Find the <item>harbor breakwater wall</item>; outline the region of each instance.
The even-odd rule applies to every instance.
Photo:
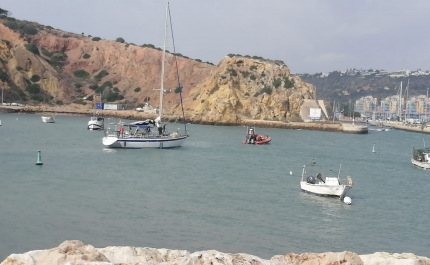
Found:
[[[120,265],[159,265],[262,265],[379,265],[430,265],[430,259],[426,257],[418,256],[411,253],[392,254],[384,252],[377,252],[373,254],[359,255],[351,251],[316,253],[305,253],[301,254],[289,253],[282,255],[276,255],[268,259],[263,259],[259,257],[243,253],[238,253],[234,254],[221,252],[214,250],[199,251],[192,253],[185,250],[179,250],[159,249],[143,247],[116,246],[101,248],[96,248],[91,245],[87,245],[80,241],[76,240],[69,240],[64,242],[57,247],[51,249],[30,251],[22,254],[10,254],[0,265]]]
[[[391,127],[400,130],[408,131],[412,132],[425,133],[430,134],[430,124],[405,124],[401,122],[384,122],[381,124],[382,126]]]
[[[362,134],[368,132],[366,126],[354,125],[345,123],[319,122],[288,122],[261,120],[255,120],[245,119],[235,123],[221,122],[208,122],[194,116],[188,117],[183,121],[182,117],[175,115],[163,114],[163,120],[170,122],[184,122],[196,124],[226,126],[253,126],[265,128],[297,129],[336,132],[340,132]],[[152,113],[138,112],[134,110],[103,110],[63,106],[27,106],[10,109],[9,107],[8,112],[28,113],[37,114],[48,114],[86,116],[93,116],[108,117],[122,119],[134,120],[155,119],[158,115]]]

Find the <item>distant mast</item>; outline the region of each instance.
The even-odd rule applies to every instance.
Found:
[[[399,91],[399,98],[398,113],[399,121],[401,121],[402,115],[402,82],[401,80]]]
[[[163,45],[162,59],[161,66],[161,77],[160,90],[160,94],[159,113],[160,121],[161,123],[163,108],[163,102],[164,86],[164,82],[165,62],[165,55],[166,47],[167,31],[168,11],[169,6],[169,2],[170,1],[166,0],[165,20],[164,38]]]

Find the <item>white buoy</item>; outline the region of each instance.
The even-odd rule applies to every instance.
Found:
[[[36,165],[43,165],[41,158],[41,152],[42,151],[38,150],[38,153]]]
[[[350,197],[344,197],[343,201],[344,201],[345,204],[349,205],[353,202],[352,201]]]
[[[294,172],[290,171],[290,175],[293,175],[293,173]]]
[[[377,152],[375,150],[375,144],[373,144],[372,153],[373,153]]]

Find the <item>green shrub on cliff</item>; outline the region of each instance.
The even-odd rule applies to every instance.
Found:
[[[12,30],[14,30],[14,31],[19,29],[19,26],[17,22],[15,21],[7,21],[3,23],[5,26]]]
[[[51,57],[52,60],[55,61],[63,61],[67,60],[68,56],[64,53],[53,53]]]
[[[80,69],[82,70],[78,70],[74,71],[75,78],[76,77],[82,79],[87,79],[90,75],[89,73],[84,70]]]
[[[94,37],[93,36],[92,41],[98,41],[102,39],[99,37]]]
[[[33,82],[37,82],[41,80],[39,79],[41,79],[39,75],[34,75],[29,79]]]
[[[84,60],[85,59],[87,59],[91,57],[92,56],[86,53],[83,55]]]
[[[53,53],[49,51],[42,47],[41,50],[42,54],[48,57],[50,57],[54,54]]]
[[[290,80],[288,77],[284,77],[284,88],[293,88],[295,84],[293,79]]]
[[[98,87],[95,91],[96,93],[100,93],[104,91],[106,87],[107,88],[112,88],[113,86],[113,84],[109,81],[104,82],[100,87]]]
[[[38,31],[35,27],[29,25],[25,25],[21,28],[20,32],[23,33],[30,35],[35,35],[39,32]]]
[[[32,94],[31,99],[36,101],[43,102],[44,99],[43,98],[41,95],[33,95]]]
[[[216,85],[210,90],[209,94],[211,95],[217,91],[219,90],[219,86],[217,85]]]
[[[116,39],[116,42],[124,43],[126,41],[121,37],[120,37]]]
[[[156,47],[154,45],[150,44],[144,44],[140,46],[143,47],[156,49]]]
[[[32,84],[28,86],[27,86],[26,90],[31,94],[38,94],[41,90],[41,89],[39,84]]]
[[[265,87],[259,91],[254,94],[254,97],[258,97],[260,95],[265,93],[269,95],[273,94],[272,93],[272,89],[271,88],[266,86],[267,87]]]
[[[4,82],[5,82],[9,81],[9,77],[7,73],[2,69],[0,69],[0,80]]]
[[[0,8],[0,15],[8,16],[9,12],[10,11]]]
[[[34,54],[39,55],[39,53],[38,49],[36,45],[32,43],[27,43],[29,44],[25,44],[25,47],[26,49]]]
[[[95,77],[94,75],[94,78],[97,82],[98,81],[99,81],[104,77],[110,74],[105,70],[100,71]]]
[[[276,88],[277,88],[282,84],[282,80],[278,78],[276,78],[272,83],[272,85]]]
[[[107,95],[106,96],[106,101],[111,102],[124,99],[124,96],[120,94],[117,92],[109,91]]]
[[[142,90],[140,89],[142,88],[138,87],[134,89],[134,92],[140,92]]]

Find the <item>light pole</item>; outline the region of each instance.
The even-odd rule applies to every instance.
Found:
[[[3,87],[2,89],[2,107],[3,105]]]

